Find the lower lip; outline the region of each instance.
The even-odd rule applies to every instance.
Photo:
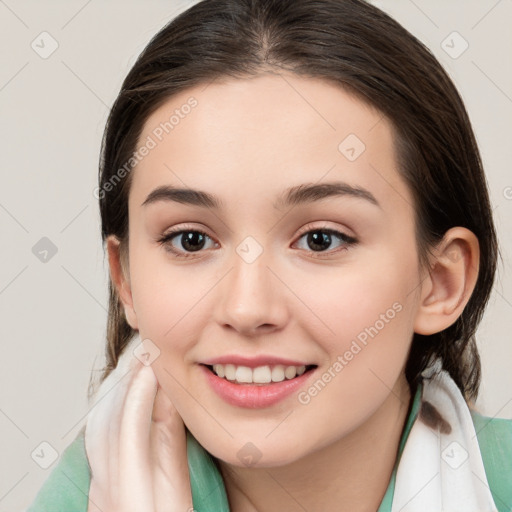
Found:
[[[234,383],[219,377],[204,365],[200,365],[208,382],[214,391],[223,399],[230,404],[235,406],[254,409],[268,407],[273,405],[295,392],[304,384],[316,368],[310,370],[295,378],[278,382],[262,385],[240,384]]]

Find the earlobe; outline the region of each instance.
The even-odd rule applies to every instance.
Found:
[[[123,305],[126,319],[128,323],[133,329],[138,330],[138,325],[135,310],[134,311],[130,282],[127,268],[123,272],[123,266],[121,261],[120,246],[120,242],[114,235],[110,235],[107,239],[107,248],[111,279],[117,291],[119,297]]]
[[[434,250],[432,255],[430,268],[428,274],[422,283],[420,302],[414,324],[414,332],[424,335],[430,335],[441,331],[449,327],[459,318],[471,296],[477,281],[480,255],[478,239],[470,230],[458,226],[447,231],[442,240]]]

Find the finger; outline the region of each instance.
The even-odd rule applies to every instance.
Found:
[[[119,446],[119,496],[123,511],[134,511],[141,512],[147,510],[154,510],[152,494],[152,480],[150,460],[150,430],[152,413],[157,386],[156,378],[151,367],[147,367],[139,363],[140,367],[127,394],[121,420]]]
[[[160,387],[158,386],[153,413],[153,423],[151,427],[151,450],[153,461],[153,489],[156,512],[186,511],[192,508],[192,500],[186,446],[186,433],[184,424],[181,417],[175,408],[172,402]]]
[[[173,403],[167,396],[161,387],[159,383],[157,385],[157,392],[155,398],[152,414],[152,422],[165,422],[169,420],[169,416],[175,412],[176,410]]]

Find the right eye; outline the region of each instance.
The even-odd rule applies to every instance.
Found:
[[[173,254],[179,258],[184,258],[191,257],[193,253],[202,251],[208,239],[213,242],[213,241],[205,232],[193,229],[182,228],[171,230],[161,237],[157,242],[164,246],[165,250]],[[180,248],[176,247],[176,245],[182,246]]]

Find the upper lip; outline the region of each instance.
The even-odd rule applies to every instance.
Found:
[[[262,355],[255,357],[247,357],[239,355],[225,355],[222,356],[202,361],[201,364],[209,365],[220,364],[232,364],[236,366],[245,366],[251,368],[255,368],[261,366],[272,365],[295,366],[307,366],[312,364],[270,355]]]

